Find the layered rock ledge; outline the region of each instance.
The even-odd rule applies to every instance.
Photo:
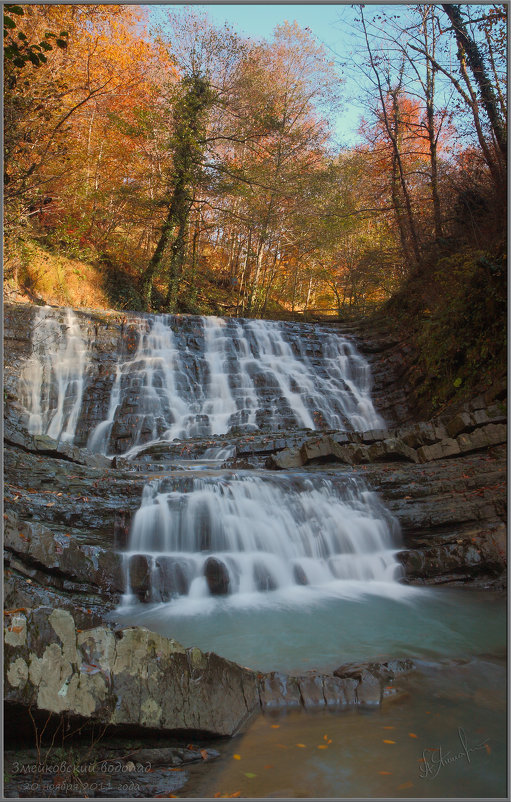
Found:
[[[413,669],[411,661],[341,667],[333,675],[309,674],[301,676],[289,676],[275,672],[265,674],[244,668],[213,653],[204,653],[196,648],[185,648],[175,641],[140,627],[115,628],[104,624],[91,629],[77,628],[73,617],[68,610],[41,607],[6,611],[4,634],[5,673],[5,700],[11,726],[16,727],[15,713],[47,713],[109,725],[116,731],[151,731],[200,734],[211,736],[230,736],[240,730],[256,711],[298,707],[307,709],[328,708],[342,709],[380,705],[384,699],[394,698],[398,690],[387,684],[397,675]]]

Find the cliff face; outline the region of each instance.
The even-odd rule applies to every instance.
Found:
[[[144,485],[159,472],[165,472],[175,488],[184,488],[190,477],[178,460],[204,454],[212,445],[225,451],[224,470],[253,469],[282,472],[296,467],[326,474],[334,482],[348,471],[363,478],[401,524],[403,547],[399,557],[407,582],[418,584],[470,584],[476,587],[499,589],[505,586],[506,554],[506,420],[499,400],[506,393],[503,387],[433,422],[415,423],[407,400],[407,349],[384,331],[350,331],[360,350],[370,361],[373,374],[373,399],[388,428],[364,432],[310,431],[296,428],[201,437],[149,445],[131,462],[119,455],[113,459],[87,450],[88,432],[107,417],[118,354],[134,352],[137,335],[129,320],[116,314],[76,313],[91,353],[73,442],[27,432],[27,405],[20,392],[20,376],[33,352],[33,334],[38,318],[38,308],[10,305],[5,310],[5,517],[5,607],[14,614],[21,609],[22,623],[7,616],[6,644],[25,649],[27,643],[13,643],[19,627],[33,627],[37,610],[61,610],[62,622],[72,615],[72,629],[83,630],[105,626],[105,616],[114,610],[126,588],[127,567],[125,551],[131,519],[139,507]],[[251,701],[247,708],[246,683],[234,677],[241,707],[235,721],[215,724],[205,709],[196,717],[155,721],[167,729],[191,729],[230,734],[267,693],[268,704],[287,687],[285,678],[270,682],[265,692],[252,675],[248,679]],[[13,710],[39,700],[40,689],[34,679],[47,651],[41,642],[32,656],[15,652],[9,667],[9,692]],[[81,716],[88,698],[80,665],[64,656],[64,642],[55,643],[54,632],[49,642],[53,661],[66,659],[79,710],[65,709]],[[145,725],[162,705],[149,698],[141,701],[137,716],[128,709],[124,723]],[[143,601],[148,580],[148,565],[141,560],[130,566],[132,589]],[[169,655],[169,670],[184,661],[194,676],[191,657],[182,649]],[[96,698],[102,721],[111,721],[110,690],[104,697],[106,708]],[[97,632],[94,649],[116,642],[116,634]],[[119,445],[131,442],[119,421],[112,440]],[[310,325],[306,330],[311,358],[320,346]],[[198,319],[191,317],[181,321],[189,343]],[[324,700],[336,692],[331,677],[319,695]],[[223,674],[228,668],[208,661],[207,670]],[[306,691],[305,685],[296,698],[314,698],[315,686]],[[101,672],[88,682],[99,688],[104,676]],[[129,689],[121,676],[125,695],[128,699]],[[293,336],[300,337],[300,327],[295,325]],[[82,653],[87,640],[78,638]],[[54,312],[63,319],[64,309]]]

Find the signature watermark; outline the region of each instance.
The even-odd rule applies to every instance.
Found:
[[[471,754],[476,751],[483,750],[489,751],[488,742],[489,738],[475,745],[470,745],[465,732],[462,727],[458,727],[458,737],[462,748],[457,751],[452,750],[446,751],[440,746],[433,748],[424,749],[421,758],[420,778],[434,779],[439,773],[441,768],[453,765],[454,763],[465,760],[471,764]]]

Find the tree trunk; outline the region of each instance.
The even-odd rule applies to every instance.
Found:
[[[477,44],[469,35],[462,18],[459,4],[441,4],[444,11],[452,23],[458,44],[458,57],[461,60],[465,51],[467,62],[472,72],[480,92],[482,103],[487,115],[504,162],[507,162],[507,132],[499,111],[498,100],[495,94],[491,80],[487,74],[483,58]]]

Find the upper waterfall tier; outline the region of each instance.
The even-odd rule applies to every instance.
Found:
[[[21,373],[20,400],[27,414],[26,423],[31,432],[66,438],[103,454],[136,453],[137,448],[153,441],[183,439],[223,434],[303,428],[314,429],[362,430],[377,427],[382,423],[371,401],[371,378],[369,366],[350,340],[335,332],[304,324],[188,316],[127,316],[121,326],[111,326],[107,344],[98,334],[98,324],[70,312],[45,308],[39,311],[34,327],[32,356]]]

